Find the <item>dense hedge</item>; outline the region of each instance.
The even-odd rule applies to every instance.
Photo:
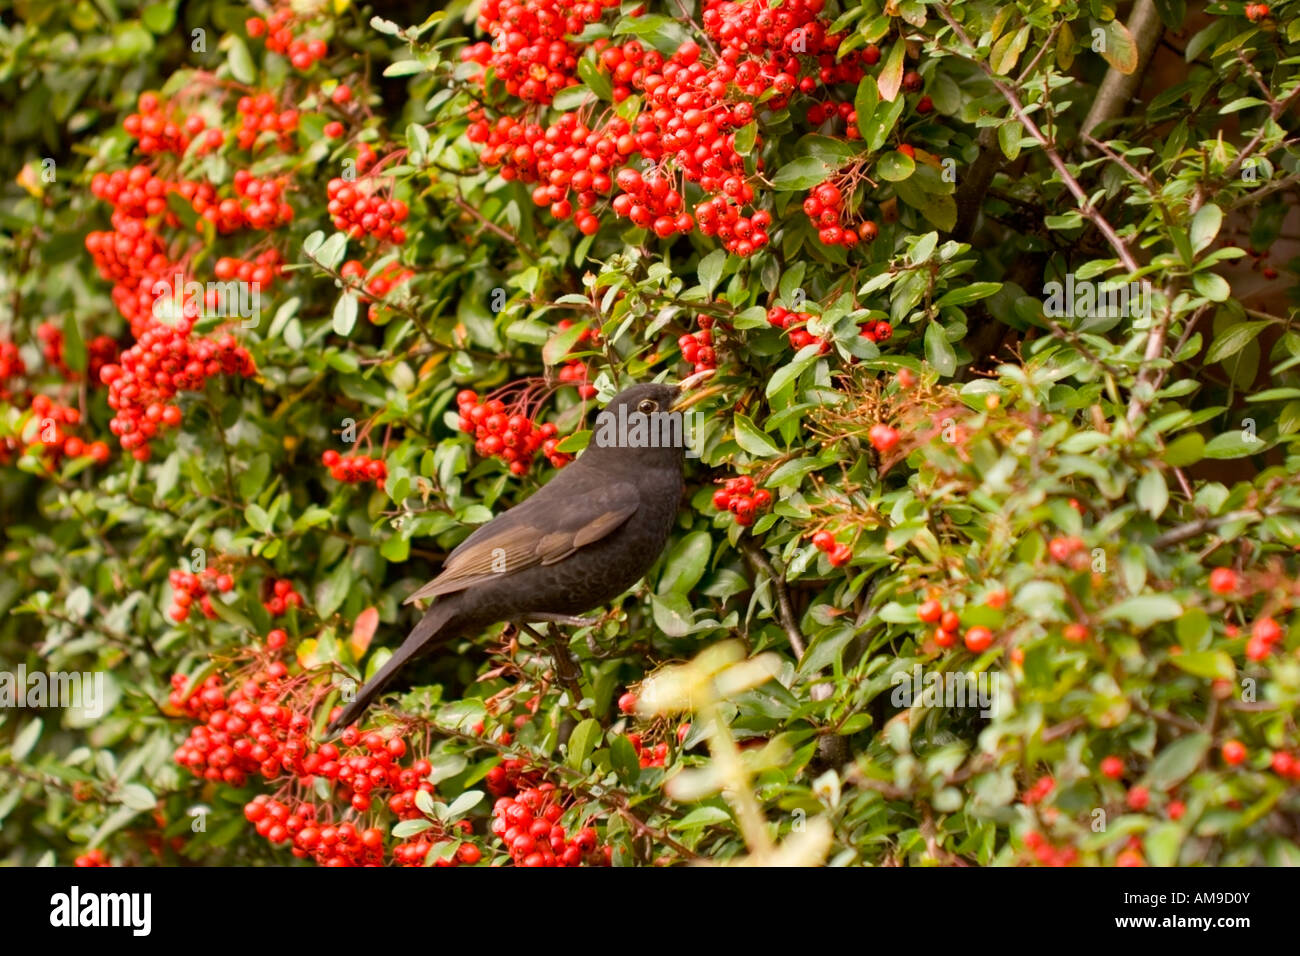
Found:
[[[0,351],[0,658],[12,692],[19,674],[88,673],[104,700],[0,710],[0,848],[19,864],[358,863],[670,864],[703,859],[850,864],[1275,864],[1300,862],[1296,547],[1300,547],[1300,342],[1294,293],[1300,4],[1148,3],[971,3],[728,0],[456,2],[410,26],[406,6],[125,3],[20,4],[0,28],[4,187]],[[339,696],[376,669],[417,618],[401,602],[475,526],[525,497],[584,448],[595,409],[625,384],[714,368],[676,531],[661,562],[596,625],[535,639],[502,626],[458,643],[408,673],[409,683],[334,744],[318,736]]]

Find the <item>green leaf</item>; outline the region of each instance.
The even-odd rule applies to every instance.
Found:
[[[172,30],[175,23],[175,10],[173,4],[168,2],[150,4],[141,11],[141,21],[154,35],[161,35]]]
[[[1002,287],[1002,283],[996,282],[975,282],[968,285],[950,290],[946,293],[935,303],[936,307],[964,305],[996,294]]]
[[[904,60],[906,45],[901,37],[895,41],[885,62],[877,76],[876,81],[880,99],[892,103],[898,96],[904,72]]]
[[[697,531],[685,536],[673,545],[664,561],[664,567],[658,583],[657,591],[662,594],[672,592],[688,594],[703,577],[712,553],[713,537],[706,531]]]
[[[228,53],[228,63],[232,77],[239,83],[251,85],[256,82],[257,74],[247,47],[242,38],[236,35],[231,35]]]
[[[738,413],[734,417],[735,434],[737,442],[741,448],[750,454],[760,457],[772,457],[778,455],[780,451],[754,424],[747,416]]]
[[[1139,65],[1139,53],[1136,42],[1127,27],[1116,18],[1107,23],[1104,28],[1105,32],[1104,41],[1100,53],[1111,67],[1126,75],[1134,73]]]
[[[686,596],[674,593],[651,596],[653,616],[656,625],[667,637],[681,637],[689,633],[692,622],[692,609]]]
[[[660,52],[666,56],[670,55],[692,38],[681,24],[665,15],[653,15],[626,16],[615,25],[613,32],[615,36],[633,34],[646,40]]]
[[[1200,252],[1209,246],[1217,236],[1220,229],[1223,217],[1222,211],[1216,204],[1208,203],[1201,207],[1193,218],[1190,229],[1190,239],[1195,252]]]
[[[749,155],[755,145],[757,134],[757,125],[755,121],[750,121],[735,132],[734,148],[739,155]]]
[[[1126,599],[1103,610],[1100,617],[1104,620],[1125,620],[1140,628],[1146,628],[1157,622],[1173,620],[1179,617],[1183,612],[1182,604],[1169,595],[1141,595]]]
[[[117,792],[117,800],[124,806],[138,812],[151,810],[157,805],[157,800],[153,793],[146,787],[137,783],[132,783],[124,786]]]
[[[915,161],[910,157],[898,151],[889,151],[881,156],[877,162],[876,170],[882,179],[892,182],[902,181],[910,177],[915,171]]]
[[[1193,285],[1199,293],[1212,301],[1219,302],[1227,301],[1231,294],[1231,286],[1224,278],[1213,272],[1198,272],[1193,275]]]
[[[1169,499],[1168,486],[1163,474],[1156,470],[1151,470],[1146,473],[1138,483],[1136,494],[1136,502],[1153,518],[1159,518],[1167,506]]]
[[[572,350],[583,333],[588,327],[588,323],[584,321],[577,321],[567,328],[554,334],[542,349],[542,361],[548,366],[554,366],[560,364]]]
[[[948,340],[946,333],[942,324],[936,321],[931,321],[924,334],[924,349],[927,362],[937,370],[943,377],[950,377],[955,373],[957,365],[956,354]]]
[[[34,718],[26,724],[22,730],[15,737],[10,750],[11,760],[15,763],[21,763],[34,747],[42,732],[44,722],[39,718]]]
[[[590,756],[603,733],[600,723],[593,718],[587,718],[579,723],[574,729],[568,741],[568,752],[566,763],[574,769],[581,769],[584,762]]]
[[[1266,444],[1256,435],[1248,433],[1243,429],[1236,429],[1217,436],[1206,442],[1203,451],[1203,457],[1220,460],[1239,458],[1260,453],[1266,449]]]
[[[1222,679],[1231,680],[1235,675],[1235,667],[1230,656],[1225,652],[1208,650],[1170,656],[1169,660],[1178,668],[1188,673],[1208,679]]]
[[[637,753],[631,742],[625,735],[620,734],[614,737],[610,749],[611,764],[620,781],[626,785],[633,785],[638,778],[641,770]]]
[[[1020,30],[1013,34],[1007,34],[1000,38],[992,47],[989,58],[989,64],[994,73],[1003,76],[1009,76],[1015,68],[1019,58],[1027,46],[1031,31],[1031,27],[1026,23]]]
[[[244,510],[244,516],[250,527],[263,534],[269,534],[272,529],[272,524],[269,516],[265,509],[254,503],[249,503]]]
[[[823,160],[810,156],[797,158],[786,164],[772,177],[772,187],[780,191],[794,191],[808,189],[822,182],[834,171],[834,167],[828,165]]]
[[[335,305],[332,319],[333,329],[336,334],[345,337],[349,336],[355,325],[358,313],[358,301],[357,294],[352,290],[347,290],[340,296]]]
[[[697,278],[706,295],[711,297],[719,282],[726,263],[728,254],[725,249],[718,248],[712,251],[701,259],[697,267]]]
[[[1271,323],[1265,320],[1239,322],[1225,328],[1215,339],[1207,351],[1205,358],[1206,363],[1221,362],[1237,353],[1257,337]]]
[[[1164,461],[1172,467],[1184,467],[1201,460],[1204,456],[1204,451],[1206,443],[1202,435],[1197,432],[1189,432],[1180,436],[1168,445],[1163,455]]]
[[[874,111],[879,102],[879,94],[874,77],[868,74],[861,80],[855,97],[854,106],[856,114],[856,123],[864,141],[871,141],[868,132],[868,125]]]
[[[63,358],[69,368],[83,373],[87,367],[87,351],[76,316],[72,310],[65,314],[63,324]]]
[[[1166,746],[1152,762],[1145,776],[1151,786],[1162,791],[1170,790],[1194,772],[1203,760],[1212,743],[1212,738],[1206,733],[1191,733],[1176,740]]]

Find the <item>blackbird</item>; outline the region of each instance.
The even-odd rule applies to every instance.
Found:
[[[423,598],[438,598],[402,644],[331,725],[331,732],[354,722],[408,661],[458,636],[474,633],[495,622],[564,621],[613,600],[640,579],[656,560],[668,540],[683,490],[684,428],[677,428],[674,439],[665,425],[712,389],[681,398],[683,390],[702,376],[696,374],[678,385],[638,384],[618,394],[598,416],[591,443],[582,454],[531,497],[478,528],[449,555],[440,574],[406,598],[406,604]]]

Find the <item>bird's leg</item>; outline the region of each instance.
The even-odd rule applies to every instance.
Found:
[[[558,623],[553,621],[548,624],[548,632],[557,678],[567,691],[575,708],[579,706],[583,696],[579,682],[582,674],[581,667],[569,649]]]

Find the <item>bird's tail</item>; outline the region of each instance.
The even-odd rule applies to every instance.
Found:
[[[401,645],[380,669],[358,692],[355,700],[346,705],[339,717],[330,724],[327,733],[331,735],[352,723],[363,714],[371,702],[409,661],[434,645],[455,636],[457,630],[452,623],[457,603],[453,597],[438,602],[431,607]]]

